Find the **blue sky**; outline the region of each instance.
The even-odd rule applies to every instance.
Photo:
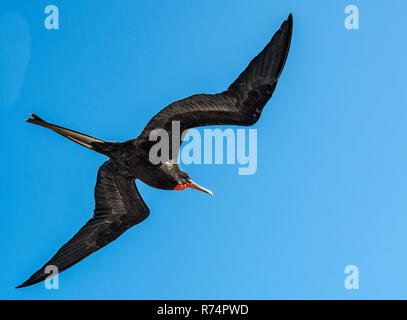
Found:
[[[5,1],[0,8],[0,127],[2,140],[1,175],[0,257],[0,299],[348,299],[407,298],[407,199],[406,195],[407,147],[405,132],[407,123],[406,56],[406,2],[297,0],[271,1],[102,1]],[[167,104],[195,93],[214,93],[225,89],[267,43],[290,11],[294,16],[294,31],[290,55],[274,95],[256,126],[258,130],[258,169],[254,176],[238,176],[237,165],[196,165],[182,166],[198,182],[214,191],[214,198],[193,190],[174,192],[156,190],[138,182],[140,192],[151,210],[150,218],[127,232],[117,240],[60,275],[60,290],[46,290],[42,284],[19,290],[14,288],[45,263],[93,214],[93,191],[97,170],[105,158],[46,130],[25,123],[28,114],[34,112],[50,121],[106,140],[121,141],[136,137],[150,118]],[[358,5],[360,12],[360,30],[346,30],[344,8],[350,4]],[[44,29],[44,8],[50,4],[58,5],[60,30]],[[359,267],[359,290],[346,290],[344,269],[348,264]]]

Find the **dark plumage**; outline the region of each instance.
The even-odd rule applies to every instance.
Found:
[[[171,133],[173,121],[179,121],[181,132],[190,128],[212,125],[233,125],[250,126],[257,122],[266,103],[272,96],[288,55],[292,32],[292,16],[291,14],[264,49],[254,58],[243,72],[229,87],[226,91],[216,94],[199,94],[174,102],[155,115],[137,138],[122,143],[105,141],[49,123],[32,114],[27,122],[46,127],[83,146],[110,157],[99,169],[95,191],[95,208],[93,217],[80,229],[78,233],[61,248],[46,264],[19,287],[25,287],[42,281],[49,275],[44,272],[47,265],[54,265],[61,272],[113,241],[129,228],[141,222],[149,216],[149,210],[140,195],[134,181],[138,179],[155,188],[171,190],[181,190],[190,187],[212,194],[209,190],[203,188],[193,182],[187,173],[181,170],[171,157]],[[169,132],[169,143],[170,149],[168,161],[155,165],[149,161],[149,149],[157,142],[149,140],[151,130],[162,128]]]

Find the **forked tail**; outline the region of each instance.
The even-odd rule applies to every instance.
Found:
[[[118,143],[112,142],[106,142],[88,135],[56,125],[47,122],[42,119],[34,114],[30,114],[31,118],[26,119],[27,122],[41,126],[50,129],[59,134],[81,145],[97,152],[105,154],[109,156],[112,150],[114,145]]]

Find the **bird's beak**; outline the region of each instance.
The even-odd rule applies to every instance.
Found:
[[[211,192],[210,190],[203,187],[192,181],[191,182],[190,187],[197,190],[207,193],[212,196],[213,196],[212,190]]]

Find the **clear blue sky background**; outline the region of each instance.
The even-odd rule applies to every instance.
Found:
[[[405,13],[407,6],[405,1],[292,0],[276,1],[4,1],[0,10],[0,122],[1,138],[0,299],[91,299],[95,298],[148,299],[315,299],[407,298],[407,150],[406,135],[407,115]],[[183,167],[198,183],[213,189],[215,198],[193,190],[181,192],[159,191],[138,182],[139,190],[152,211],[149,219],[128,231],[115,242],[60,275],[60,290],[46,290],[42,284],[19,290],[14,288],[45,263],[93,214],[93,191],[97,170],[105,158],[46,130],[23,122],[32,111],[48,120],[108,140],[123,141],[137,136],[150,117],[172,101],[200,92],[212,93],[225,89],[266,44],[290,12],[294,14],[294,32],[290,55],[276,91],[258,123],[258,170],[254,176],[237,176],[237,165],[192,165]],[[350,31],[344,28],[344,7],[354,3],[360,8],[360,30]],[[357,264],[360,274],[360,290],[350,292],[344,288],[345,266]],[[60,30],[46,30],[44,9],[47,4],[56,4],[60,11]]]

